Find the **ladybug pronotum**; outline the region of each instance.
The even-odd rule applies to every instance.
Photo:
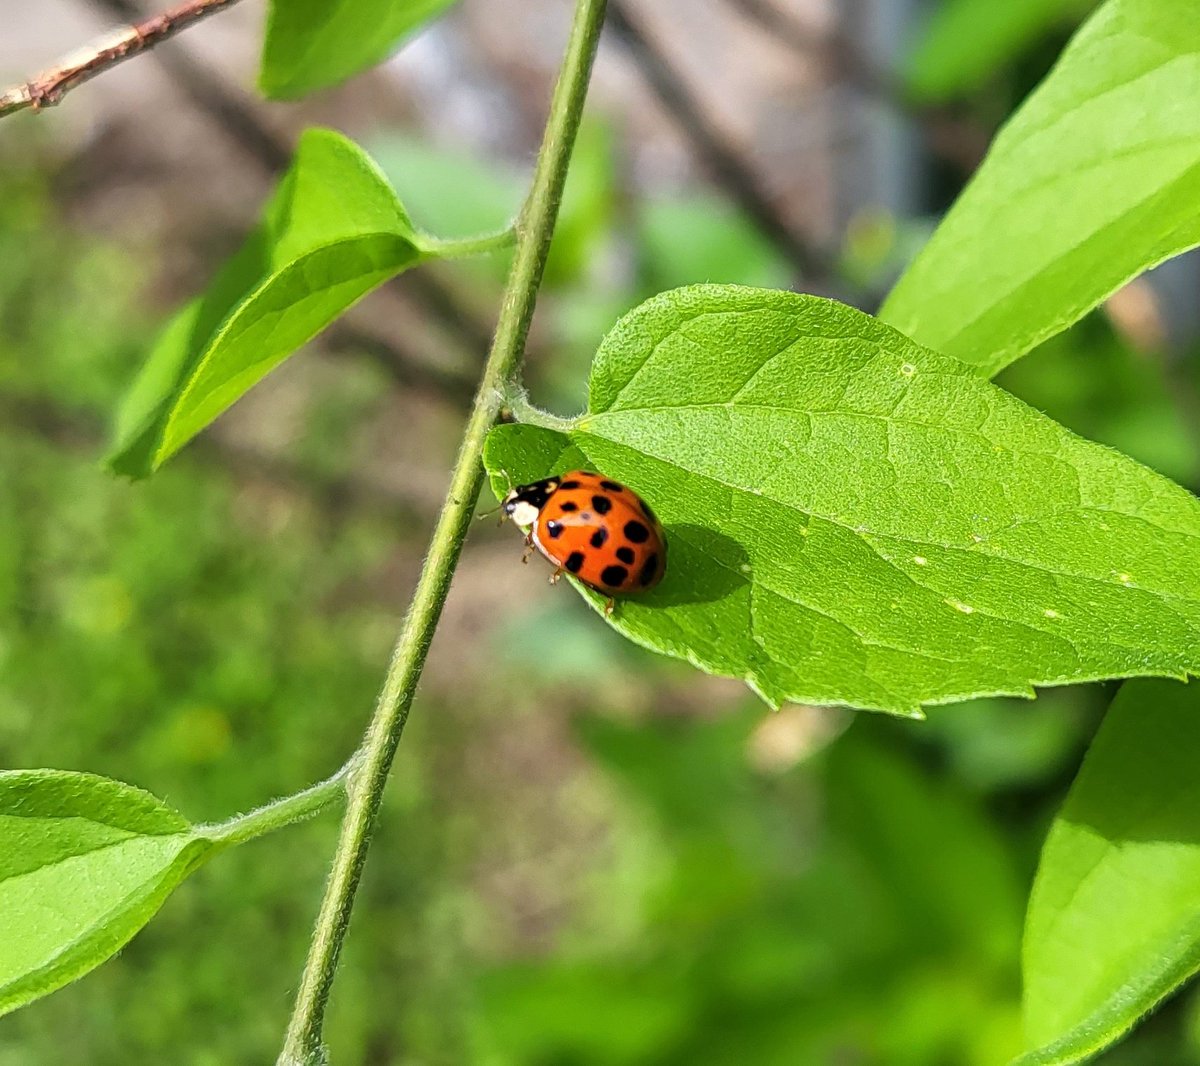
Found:
[[[662,579],[666,564],[666,539],[662,528],[650,507],[630,488],[593,472],[572,471],[512,489],[502,502],[502,512],[527,531],[526,545],[539,551],[557,567],[550,581],[555,583],[563,571],[571,573],[584,584],[610,597],[605,612],[611,614],[614,596],[634,594],[652,588]]]

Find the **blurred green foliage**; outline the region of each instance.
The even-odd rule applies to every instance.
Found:
[[[1020,922],[1020,882],[1005,846],[959,786],[932,783],[909,761],[858,727],[810,766],[770,776],[748,765],[745,749],[762,712],[753,706],[714,722],[660,720],[631,726],[589,717],[578,722],[584,744],[655,819],[669,863],[648,897],[648,926],[634,943],[495,971],[484,984],[486,1013],[517,1063],[820,1063],[853,1051],[857,1061],[996,1063],[1016,1049],[1016,945]]]

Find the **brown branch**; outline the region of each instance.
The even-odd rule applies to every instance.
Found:
[[[26,109],[39,110],[56,104],[72,89],[129,58],[160,43],[200,20],[234,4],[239,0],[188,0],[171,9],[142,19],[131,25],[113,32],[71,53],[54,66],[22,84],[16,85],[0,94],[0,117]]]
[[[754,170],[747,165],[710,120],[698,98],[630,15],[624,0],[609,0],[608,26],[627,51],[662,104],[692,144],[698,156],[713,178],[809,283],[830,286],[834,271],[830,257],[822,250],[813,247],[797,234],[776,208]]]

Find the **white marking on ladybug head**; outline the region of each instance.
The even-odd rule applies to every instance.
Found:
[[[504,503],[504,512],[518,525],[524,527],[532,526],[536,521],[539,509],[526,500],[515,499],[513,493]]]

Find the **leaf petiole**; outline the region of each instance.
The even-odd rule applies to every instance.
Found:
[[[505,230],[464,238],[439,238],[421,234],[419,238],[420,246],[425,253],[441,259],[457,259],[487,254],[513,247],[516,242],[516,224],[511,224]]]
[[[256,809],[223,822],[196,826],[196,834],[222,845],[235,845],[314,816],[343,798],[346,792],[346,782],[353,764],[352,759],[330,777],[299,792],[276,800]]]

